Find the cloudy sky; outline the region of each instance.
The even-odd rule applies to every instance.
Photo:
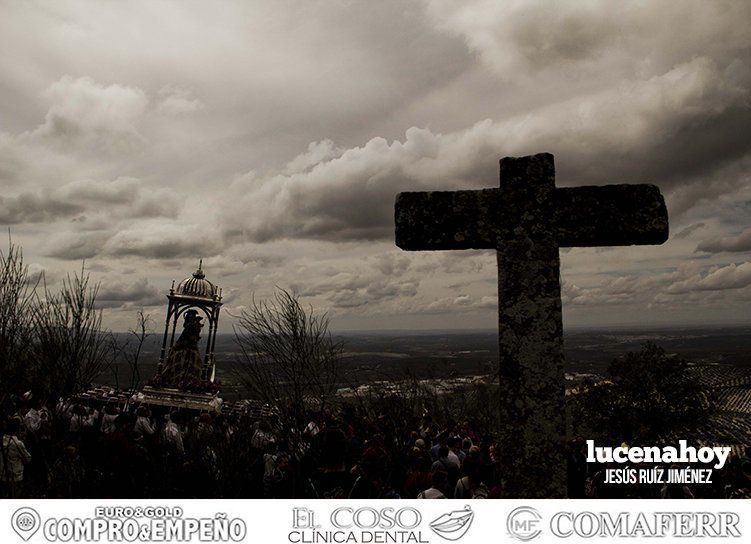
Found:
[[[0,222],[22,246],[31,269],[53,283],[81,266],[81,260],[101,287],[100,297],[109,327],[125,331],[141,306],[161,323],[165,290],[193,270],[202,256],[208,278],[223,286],[228,312],[237,314],[253,295],[264,298],[277,286],[292,288],[317,309],[328,311],[336,329],[493,328],[497,301],[495,257],[489,252],[404,253],[393,245],[393,200],[400,190],[496,187],[499,157],[554,152],[559,185],[653,182],[660,186],[668,201],[671,240],[658,247],[574,249],[561,252],[565,326],[636,323],[747,322],[751,316],[751,66],[751,3],[744,1],[617,2],[427,1],[109,2],[0,2]]]

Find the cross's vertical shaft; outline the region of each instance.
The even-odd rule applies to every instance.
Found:
[[[580,247],[661,244],[667,240],[669,234],[667,208],[658,187],[650,184],[590,186],[556,189],[553,155],[544,153],[532,156],[504,158],[500,164],[500,188],[469,191],[404,192],[397,195],[395,204],[396,244],[404,250],[496,249],[498,262],[500,363],[499,370],[499,404],[500,451],[505,497],[546,498],[564,497],[566,493],[566,472],[564,463],[565,407],[559,246]]]
[[[528,157],[503,159],[500,164],[501,201],[498,220],[504,222],[512,218],[511,238],[498,239],[497,247],[499,300],[500,409],[502,476],[505,482],[505,495],[510,497],[543,498],[565,497],[566,489],[562,433],[565,428],[565,396],[563,366],[559,247],[550,217],[555,185],[553,156],[548,153]]]

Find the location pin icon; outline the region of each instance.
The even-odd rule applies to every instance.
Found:
[[[36,510],[28,507],[22,507],[15,511],[11,518],[11,524],[14,530],[24,541],[28,541],[38,530],[40,526],[40,517]]]

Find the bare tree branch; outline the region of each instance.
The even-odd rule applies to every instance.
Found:
[[[0,402],[3,402],[8,394],[12,393],[11,387],[29,386],[27,367],[31,362],[28,356],[28,349],[33,341],[33,310],[35,303],[35,289],[40,277],[35,280],[29,276],[28,267],[24,264],[22,249],[9,240],[7,253],[0,251]]]
[[[102,315],[96,304],[99,285],[89,286],[89,277],[82,265],[81,273],[65,279],[59,292],[53,293],[44,285],[44,300],[37,304],[34,313],[34,327],[36,335],[35,358],[41,367],[47,380],[47,389],[52,397],[68,397],[81,391],[90,386],[92,381],[112,358],[111,335],[102,328]]]
[[[326,315],[316,316],[311,308],[304,309],[295,295],[280,288],[271,300],[258,302],[254,299],[249,309],[243,311],[235,328],[235,337],[240,350],[241,367],[238,374],[241,381],[253,396],[276,408],[283,426],[287,429],[300,432],[305,424],[305,413],[307,409],[322,411],[330,404],[336,393],[339,375],[342,346],[333,340],[328,330],[328,319]]]

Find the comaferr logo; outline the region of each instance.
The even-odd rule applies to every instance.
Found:
[[[740,527],[740,516],[734,512],[595,512],[588,511],[580,512],[565,511],[555,513],[547,524],[537,509],[527,506],[521,506],[510,512],[507,518],[506,527],[510,537],[524,542],[532,540],[549,530],[549,534],[561,538],[577,537],[588,538],[676,537],[681,538],[740,538],[742,534]]]
[[[617,513],[584,511],[579,513],[567,512],[558,512],[551,518],[550,529],[555,536],[567,538],[574,535],[587,538],[596,537],[610,538],[615,537],[684,537],[707,538],[718,537],[722,538],[733,537],[742,537],[739,528],[740,519],[737,513],[729,512],[669,512],[639,513],[625,512]]]

